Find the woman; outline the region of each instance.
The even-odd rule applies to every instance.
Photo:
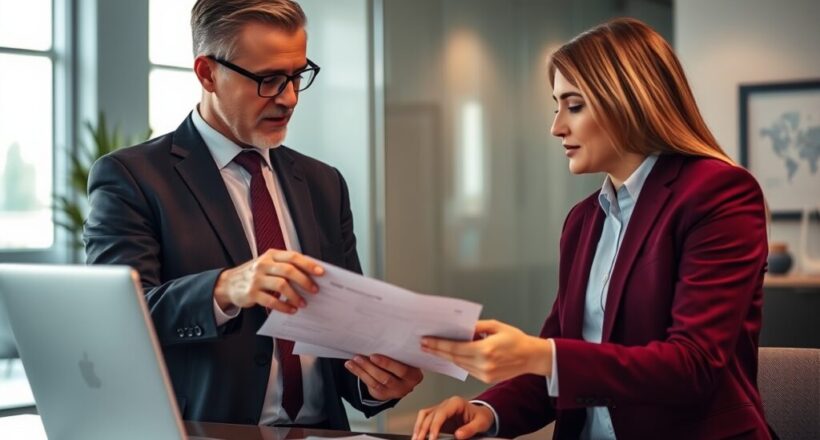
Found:
[[[701,117],[681,67],[670,46],[653,29],[634,19],[617,19],[587,31],[559,49],[550,59],[549,74],[557,106],[551,134],[561,138],[572,174],[606,172],[603,188],[576,205],[568,214],[561,237],[558,295],[539,337],[528,336],[516,328],[494,321],[480,321],[475,332],[484,338],[470,343],[424,338],[423,350],[454,362],[485,382],[499,383],[471,402],[455,397],[419,412],[414,438],[436,438],[441,430],[455,429],[457,439],[480,433],[511,437],[534,431],[556,419],[555,438],[770,438],[756,384],[758,337],[761,325],[762,284],[767,255],[766,218],[763,195],[755,180],[721,150]]]

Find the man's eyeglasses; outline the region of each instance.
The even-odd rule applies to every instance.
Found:
[[[308,88],[313,82],[320,71],[320,67],[308,59],[307,62],[307,67],[291,75],[283,73],[279,73],[268,75],[257,75],[226,60],[211,56],[207,57],[222,65],[254,81],[258,84],[258,96],[270,98],[278,96],[285,90],[289,82],[293,83],[296,92],[300,92]]]

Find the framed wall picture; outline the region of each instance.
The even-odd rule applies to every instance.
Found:
[[[741,164],[755,176],[763,189],[773,217],[777,219],[798,219],[805,206],[820,206],[820,79],[805,81],[740,85],[740,139],[739,148]]]

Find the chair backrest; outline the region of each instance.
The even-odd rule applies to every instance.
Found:
[[[766,416],[768,422],[781,439],[820,439],[820,349],[761,347],[759,353],[758,385]]]
[[[7,313],[3,304],[0,300],[0,359],[11,359],[19,357],[15,340],[13,336]]]

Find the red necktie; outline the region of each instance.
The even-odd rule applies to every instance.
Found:
[[[269,249],[286,249],[283,235],[276,210],[262,174],[262,156],[255,151],[239,153],[233,160],[251,174],[250,190],[251,200],[251,208],[253,219],[257,252],[260,256]],[[283,378],[282,406],[294,423],[303,403],[303,393],[300,357],[292,353],[294,342],[278,338],[276,340]]]

